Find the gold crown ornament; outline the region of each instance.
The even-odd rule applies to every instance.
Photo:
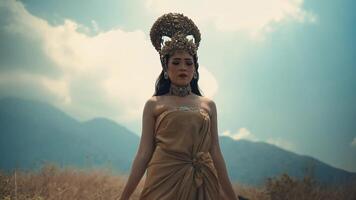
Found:
[[[192,20],[182,14],[178,13],[169,13],[163,15],[157,19],[151,28],[150,33],[151,42],[160,55],[161,61],[164,67],[164,61],[167,54],[171,55],[177,50],[184,50],[188,52],[191,56],[196,56],[199,45],[201,39],[201,35],[199,30]]]

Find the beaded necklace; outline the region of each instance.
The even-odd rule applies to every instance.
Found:
[[[189,84],[185,86],[179,86],[172,83],[171,82],[170,87],[169,94],[172,95],[183,97],[188,95],[191,94],[191,88],[190,84]]]

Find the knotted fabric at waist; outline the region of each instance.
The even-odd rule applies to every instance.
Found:
[[[205,172],[209,171],[215,174],[215,170],[213,165],[213,161],[209,152],[200,151],[190,154],[185,153],[166,150],[160,147],[157,147],[148,165],[148,167],[155,165],[169,166],[173,167],[181,165],[185,168],[185,165],[189,165],[192,167],[187,168],[193,177],[196,186],[199,187],[203,184],[204,176]]]

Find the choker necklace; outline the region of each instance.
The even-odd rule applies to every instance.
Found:
[[[191,94],[191,87],[189,83],[187,86],[181,86],[175,85],[171,83],[170,86],[169,94],[182,97],[186,96],[190,94]]]

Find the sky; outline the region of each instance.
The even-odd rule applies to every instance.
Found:
[[[149,32],[155,20],[164,13],[173,12],[183,13],[194,21],[200,30],[202,38],[198,52],[200,77],[199,84],[204,95],[214,100],[217,106],[219,135],[228,136],[236,140],[263,141],[300,154],[312,156],[335,167],[356,172],[356,50],[355,3],[350,0],[266,0],[262,1],[224,0],[217,1],[201,0],[192,1],[152,0],[126,0],[78,1],[0,0],[0,98],[10,96],[45,101],[57,107],[79,120],[83,121],[98,117],[109,118],[125,126],[140,136],[142,112],[145,101],[151,97],[154,91],[154,83],[161,70],[158,54],[150,43]]]

